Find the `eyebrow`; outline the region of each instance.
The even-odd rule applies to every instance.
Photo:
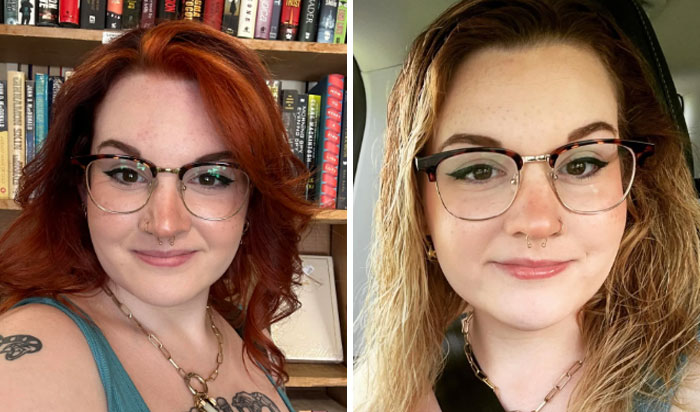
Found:
[[[443,142],[438,151],[439,152],[443,151],[445,147],[459,143],[465,143],[480,146],[489,147],[502,148],[502,143],[498,140],[488,136],[462,133],[455,133]],[[578,128],[569,133],[568,138],[568,142],[572,142],[583,138],[599,130],[605,130],[617,135],[617,131],[615,127],[606,122],[598,121]]]
[[[141,154],[139,150],[133,146],[123,142],[113,139],[108,139],[98,145],[97,150],[98,151],[104,147],[113,147],[131,156],[137,157],[141,158]],[[195,163],[200,162],[211,162],[229,159],[233,160],[233,155],[231,151],[222,151],[208,154],[201,156],[194,160]]]

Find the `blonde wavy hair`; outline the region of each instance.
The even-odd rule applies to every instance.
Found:
[[[619,110],[620,137],[656,143],[656,153],[638,171],[628,202],[627,222],[617,258],[603,286],[581,310],[581,329],[587,352],[587,367],[570,401],[569,411],[619,412],[632,410],[636,397],[669,400],[681,375],[681,364],[698,353],[697,331],[700,319],[699,208],[684,154],[688,147],[655,95],[648,69],[633,45],[605,15],[579,1],[511,0],[462,1],[441,14],[414,42],[389,99],[388,120],[378,202],[375,210],[370,282],[365,310],[365,341],[357,369],[368,373],[364,401],[358,409],[381,411],[412,411],[433,387],[444,363],[441,345],[447,326],[463,312],[467,305],[448,284],[438,265],[427,258],[424,217],[417,175],[413,168],[413,158],[421,153],[434,133],[438,114],[456,68],[470,54],[487,47],[516,48],[548,42],[559,42],[586,47],[598,55],[616,84]]]

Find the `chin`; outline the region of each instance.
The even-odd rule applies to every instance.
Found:
[[[572,300],[557,300],[541,298],[541,300],[533,302],[529,297],[525,303],[516,299],[511,299],[509,304],[500,305],[494,308],[483,308],[489,311],[494,310],[489,314],[500,322],[514,329],[524,331],[535,331],[548,328],[570,318],[578,313],[583,304],[579,305],[572,305]]]

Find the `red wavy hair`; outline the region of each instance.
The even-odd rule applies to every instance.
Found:
[[[90,153],[95,111],[111,86],[128,72],[155,72],[197,82],[206,107],[217,130],[253,183],[248,210],[250,229],[226,273],[210,289],[210,302],[217,310],[243,329],[244,354],[272,373],[280,383],[288,378],[284,370],[284,355],[263,332],[270,324],[291,314],[300,305],[292,289],[301,271],[298,245],[301,233],[311,220],[312,208],[301,196],[307,174],[303,164],[291,152],[278,108],[265,82],[268,73],[256,53],[234,38],[200,23],[177,21],[161,24],[149,30],[134,30],[95,50],[65,83],[55,101],[52,122],[46,142],[33,161],[25,167],[17,200],[24,210],[0,239],[0,314],[29,296],[49,296],[69,305],[59,294],[92,291],[104,285],[107,278],[94,253],[81,203],[82,170],[70,165],[70,156]]]

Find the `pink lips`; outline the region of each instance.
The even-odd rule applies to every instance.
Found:
[[[146,263],[154,266],[165,267],[174,267],[182,265],[190,259],[197,251],[185,250],[178,250],[166,252],[150,250],[133,250],[134,254]]]
[[[536,280],[550,278],[560,273],[567,268],[571,261],[561,261],[539,260],[538,261],[527,259],[512,259],[501,262],[495,262],[496,266],[506,271],[517,279],[526,280]]]

